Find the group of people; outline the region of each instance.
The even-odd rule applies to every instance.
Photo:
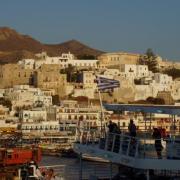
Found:
[[[109,131],[107,132],[112,133],[121,134],[121,131],[117,124],[111,121],[109,121],[109,123],[108,127]],[[131,136],[132,137],[136,137],[136,131],[137,129],[135,124],[133,120],[134,119],[131,119],[128,127],[130,137]]]
[[[122,143],[121,140],[120,136],[116,136],[122,133],[121,132],[121,131],[119,126],[115,123],[111,121],[109,121],[108,130],[109,128],[108,139],[107,149],[111,151],[116,152],[118,153],[120,149],[120,147],[121,145],[123,150],[127,149],[128,145],[127,143],[128,141],[126,138],[128,137],[123,138]],[[131,136],[130,147],[131,151],[133,148],[133,151],[136,143],[135,137],[136,135],[136,125],[135,125],[133,120],[131,118],[128,128],[129,132],[128,135]],[[116,134],[115,138],[114,135],[114,134]],[[114,140],[114,144],[113,142]]]
[[[157,156],[160,160],[162,157],[162,152],[163,148],[161,140],[162,136],[162,132],[158,128],[154,128],[152,136],[155,140],[154,139],[155,143],[154,144],[157,155]],[[133,137],[132,139],[133,141],[137,134],[137,128],[133,120],[134,119],[130,119],[130,121],[128,127],[128,132],[129,136]],[[121,131],[117,124],[111,121],[110,121],[108,126],[109,130],[109,133],[112,133],[121,134]]]

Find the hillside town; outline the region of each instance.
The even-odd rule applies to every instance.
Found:
[[[180,30],[180,0],[168,1],[125,1],[121,0],[107,1],[58,0],[50,1],[46,0],[30,1],[19,0],[19,1],[2,0],[0,6],[0,180],[176,180],[180,179],[180,44],[180,38],[178,34]]]
[[[0,98],[1,102],[0,111],[0,130],[2,134],[10,133],[20,131],[25,140],[39,138],[43,147],[49,147],[50,142],[54,141],[53,147],[56,143],[58,148],[71,147],[72,143],[76,138],[77,127],[96,128],[102,126],[102,117],[103,119],[103,124],[107,124],[111,120],[119,124],[122,130],[127,130],[130,117],[133,118],[139,129],[143,131],[144,128],[143,113],[129,114],[128,112],[116,114],[102,109],[97,86],[97,76],[106,79],[115,80],[119,82],[119,87],[102,91],[100,94],[103,102],[110,103],[131,104],[135,103],[142,104],[153,104],[178,105],[180,98],[180,78],[172,79],[174,78],[164,73],[162,70],[175,67],[179,68],[180,64],[162,60],[159,56],[155,57],[157,62],[155,67],[157,72],[149,71],[149,66],[138,62],[142,55],[121,52],[113,53],[106,53],[102,54],[95,59],[77,59],[72,53],[63,53],[61,56],[53,57],[48,56],[46,52],[36,54],[36,59],[20,59],[16,64],[5,64],[0,66]],[[154,114],[152,124],[146,124],[147,126],[164,128],[169,132],[172,128],[171,119],[168,115],[162,114]],[[176,116],[176,129],[180,132],[180,119]],[[61,147],[60,147],[59,142],[61,142]]]

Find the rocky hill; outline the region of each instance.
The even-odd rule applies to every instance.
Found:
[[[61,53],[65,52],[70,52],[76,55],[76,56],[83,55],[89,55],[96,56],[104,52],[91,48],[87,46],[76,40],[71,40],[63,43],[57,44],[44,44],[33,38],[27,35],[23,35],[19,33],[14,30],[7,27],[0,27],[0,63],[10,63],[17,62],[19,59],[24,58],[33,58],[35,53],[40,53],[38,52],[46,51],[50,56],[54,56],[61,55]]]

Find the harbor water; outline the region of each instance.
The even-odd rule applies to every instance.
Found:
[[[80,160],[77,158],[67,158],[55,156],[44,156],[43,155],[42,160],[39,166],[42,167],[44,167],[48,169],[51,168],[53,168],[58,177],[65,180],[78,180],[80,175],[81,170],[80,165]],[[106,163],[102,162],[98,162],[82,160],[82,179],[89,179],[92,177],[97,177],[103,179],[112,179],[110,178],[117,174],[118,170],[118,166],[114,164]]]

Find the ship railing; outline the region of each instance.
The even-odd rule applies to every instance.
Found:
[[[114,153],[117,153],[123,155],[130,156],[136,158],[158,159],[179,159],[180,161],[180,139],[176,139],[175,137],[171,138],[164,138],[156,139],[148,137],[134,137],[130,136],[127,134],[108,133],[103,137],[101,137],[101,133],[98,131],[99,132],[93,131],[84,131],[79,137],[79,139],[76,139],[76,142],[85,145],[90,146],[88,145],[94,146],[97,148]]]
[[[93,129],[86,129],[82,128],[84,129],[78,129],[78,132],[76,134],[75,142],[77,142],[81,144],[86,144],[86,145],[90,144],[95,145],[93,144],[98,144],[100,139],[102,138],[100,137],[103,137],[101,132],[99,131],[101,130]],[[104,132],[103,134],[105,134]],[[105,135],[104,136],[105,138]]]

